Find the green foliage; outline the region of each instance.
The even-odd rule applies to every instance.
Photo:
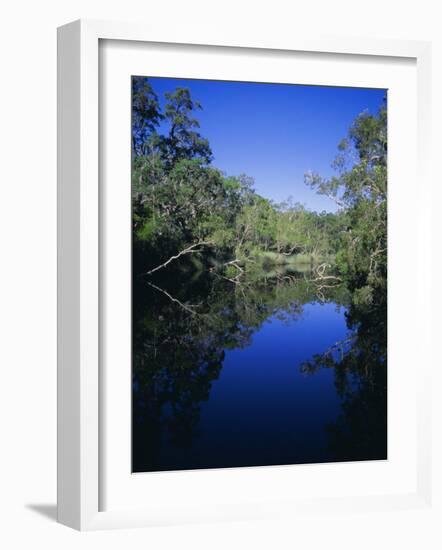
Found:
[[[337,449],[355,441],[354,433],[360,433],[362,450],[347,449],[345,456],[370,456],[373,435],[385,442],[386,338],[387,235],[387,114],[384,106],[376,116],[364,112],[356,118],[345,139],[338,146],[338,153],[333,165],[336,175],[328,180],[315,173],[306,174],[306,183],[318,192],[333,199],[340,209],[335,213],[312,212],[290,199],[277,205],[255,192],[253,179],[245,175],[229,176],[213,166],[210,145],[199,133],[199,124],[194,114],[202,107],[184,87],[167,94],[164,112],[160,111],[158,99],[146,78],[135,77],[133,81],[133,119],[132,202],[134,285],[144,285],[133,305],[143,313],[135,312],[134,339],[134,380],[141,388],[135,396],[136,418],[146,419],[141,432],[153,440],[160,437],[158,428],[164,404],[171,403],[172,418],[167,429],[179,444],[186,445],[197,423],[200,402],[207,398],[212,381],[219,377],[225,350],[248,346],[253,334],[271,314],[289,323],[301,314],[303,304],[312,300],[332,300],[347,307],[346,319],[351,333],[348,340],[303,365],[306,374],[321,368],[334,367],[336,386],[345,403],[343,416],[329,430]],[[165,290],[155,285],[155,278],[139,277],[141,273],[151,273],[164,268]],[[151,287],[148,306],[142,303],[146,285]],[[356,391],[354,382],[357,378],[365,381]],[[161,120],[166,133],[157,133]]]
[[[141,270],[163,265],[174,255],[184,264],[192,256],[192,265],[217,270],[234,279],[259,270],[270,270],[279,265],[289,265],[295,260],[313,267],[323,262],[332,263],[353,293],[356,303],[372,303],[378,289],[386,287],[387,254],[387,118],[385,105],[376,116],[363,112],[356,118],[347,136],[338,146],[338,154],[333,164],[337,175],[327,180],[314,173],[306,174],[306,183],[318,192],[333,199],[340,206],[337,214],[312,212],[290,199],[278,205],[255,193],[253,179],[244,175],[236,177],[226,175],[211,165],[212,155],[208,141],[198,133],[199,123],[194,113],[202,108],[185,87],[166,94],[164,113],[160,112],[158,99],[146,78],[134,77],[133,82],[133,121],[134,149],[132,179],[133,227],[135,254]],[[164,136],[156,133],[160,120],[166,120],[169,130]]]
[[[170,124],[170,131],[163,144],[165,156],[170,166],[180,160],[198,158],[208,163],[212,160],[212,154],[208,140],[202,137],[196,130],[200,126],[198,120],[191,115],[194,111],[202,108],[199,102],[192,100],[189,90],[185,88],[178,88],[172,93],[166,93],[167,104],[165,110],[165,117]]]
[[[152,88],[147,78],[143,77],[135,76],[132,79],[132,150],[134,155],[143,155],[147,154],[150,148],[148,144],[152,141],[152,137],[156,135],[156,128],[162,118],[158,101],[158,97]]]
[[[342,231],[336,256],[336,264],[341,273],[345,275],[347,283],[354,292],[354,302],[371,304],[378,289],[386,290],[387,264],[387,113],[385,104],[376,116],[364,112],[357,117],[349,131],[348,139],[344,140],[339,147],[340,152],[335,160],[334,165],[338,175],[328,180],[323,179],[317,174],[306,174],[306,183],[319,192],[335,200],[343,213],[345,230]]]
[[[138,225],[136,230],[135,237],[138,241],[148,242],[152,239],[155,233],[157,225],[155,218],[144,218]]]

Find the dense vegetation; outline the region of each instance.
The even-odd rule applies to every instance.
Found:
[[[337,176],[327,180],[314,173],[306,174],[306,184],[335,201],[339,208],[337,213],[312,212],[292,200],[277,204],[255,192],[252,178],[245,175],[229,176],[213,166],[210,144],[199,134],[199,124],[195,115],[201,106],[185,87],[166,94],[165,109],[161,111],[159,99],[146,77],[134,77],[133,82],[133,133],[132,137],[133,169],[132,183],[134,255],[134,266],[137,273],[152,274],[161,269],[188,269],[211,270],[235,283],[266,272],[274,265],[307,262],[318,269],[317,276],[326,282],[332,270],[337,280],[344,278],[354,293],[355,301],[371,304],[380,292],[385,292],[386,270],[386,233],[387,151],[386,110],[384,106],[376,115],[364,113],[357,117],[346,138],[339,145],[339,152],[334,162]]]
[[[135,77],[132,84],[132,174],[134,309],[134,416],[135,444],[136,472],[160,468],[160,459],[155,456],[165,429],[176,445],[189,446],[198,423],[200,403],[208,398],[212,382],[220,374],[226,350],[247,347],[255,333],[272,314],[289,322],[301,317],[304,305],[313,301],[330,301],[345,308],[349,337],[305,362],[301,368],[306,375],[323,368],[334,368],[336,388],[342,400],[342,415],[337,423],[329,427],[334,460],[384,457],[386,452],[386,305],[387,283],[387,116],[385,104],[377,114],[362,113],[354,121],[333,162],[336,175],[328,180],[313,172],[305,175],[305,184],[337,203],[337,213],[313,212],[291,199],[277,204],[256,193],[252,177],[227,175],[212,165],[213,157],[209,142],[200,135],[197,113],[202,107],[184,87],[166,94],[164,108],[147,78]]]

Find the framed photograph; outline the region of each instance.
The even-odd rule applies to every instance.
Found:
[[[81,530],[290,515],[322,511],[387,509],[427,506],[431,498],[430,369],[430,243],[429,119],[430,44],[336,37],[308,39],[297,36],[272,44],[229,36],[164,36],[143,26],[78,20],[59,29],[58,86],[59,277],[58,434],[58,521]]]

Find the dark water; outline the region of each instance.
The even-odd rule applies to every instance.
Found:
[[[176,285],[177,279],[138,281],[134,284],[133,399],[133,472],[304,463],[375,459],[386,459],[386,349],[385,308],[377,308],[361,311],[354,307],[345,288],[332,289],[328,295],[310,283],[307,276],[283,276],[236,285],[219,278],[195,277],[184,286]]]

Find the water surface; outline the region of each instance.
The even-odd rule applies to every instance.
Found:
[[[241,285],[208,277],[197,277],[185,287],[176,284],[176,280],[138,281],[134,287],[133,468],[134,472],[305,463],[386,458],[386,374],[385,355],[380,344],[379,319],[354,319],[355,312],[349,310],[348,293],[338,288],[326,296],[309,282],[308,276],[300,274]],[[373,328],[372,333],[365,331],[366,323]]]

